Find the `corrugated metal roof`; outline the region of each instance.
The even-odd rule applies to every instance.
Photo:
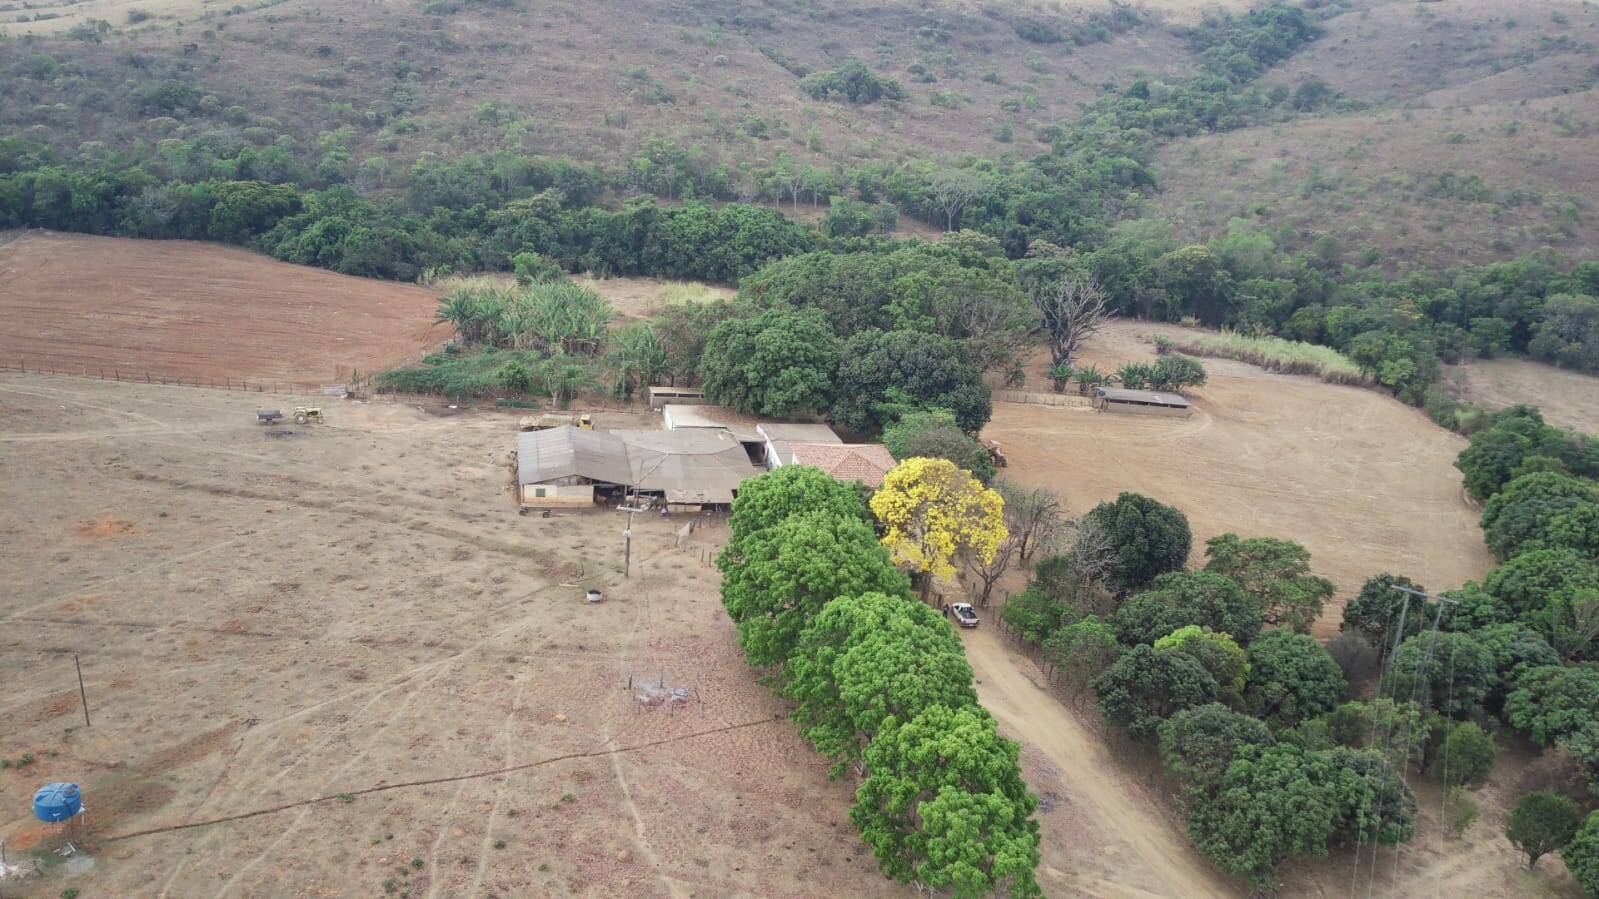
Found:
[[[790,442],[842,444],[842,440],[828,425],[816,423],[762,422],[756,425],[756,430],[769,441],[780,442]]]
[[[1109,401],[1115,401],[1188,408],[1191,404],[1186,398],[1174,393],[1106,387],[1096,389],[1097,395]]]
[[[728,503],[743,480],[763,473],[751,463],[741,444],[724,430],[692,429],[681,431],[589,431],[568,427],[518,434],[518,480],[521,485],[542,483],[573,476],[645,491],[702,497],[701,502]]]
[[[726,407],[714,405],[692,405],[670,404],[663,407],[663,418],[667,429],[673,431],[689,429],[725,429],[740,441],[755,443],[764,442],[764,438],[757,430],[757,420],[753,417],[736,412]]]
[[[596,481],[624,484],[631,478],[627,449],[622,440],[610,432],[586,430],[567,426],[518,433],[518,479],[521,484],[543,483],[573,476],[580,476]]]

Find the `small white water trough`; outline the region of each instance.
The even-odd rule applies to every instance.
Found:
[[[596,603],[602,601],[603,597],[603,591],[596,589],[587,589],[585,596],[588,603]]]

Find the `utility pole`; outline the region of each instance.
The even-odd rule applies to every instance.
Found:
[[[91,726],[90,715],[83,678],[81,670],[81,664],[78,653],[74,651],[73,656],[80,690],[80,694],[86,727]]]
[[[618,506],[618,511],[626,512],[628,516],[623,533],[624,551],[624,577],[630,577],[631,529],[634,514],[645,510],[630,504]],[[634,498],[638,496],[635,491]],[[626,501],[626,494],[623,499]]]

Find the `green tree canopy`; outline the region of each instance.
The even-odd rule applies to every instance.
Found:
[[[1573,599],[1583,594],[1599,591],[1599,564],[1570,549],[1535,549],[1522,553],[1489,572],[1484,582],[1484,590],[1506,603],[1523,620],[1534,621],[1556,601]]]
[[[857,760],[889,715],[906,722],[933,704],[956,708],[976,703],[971,670],[959,640],[937,610],[903,596],[869,593],[858,596],[842,596],[828,603],[806,626],[785,669],[784,695],[797,703],[792,715],[804,736],[835,761],[835,775]]]
[[[1328,712],[1344,699],[1348,686],[1340,668],[1320,642],[1307,635],[1283,631],[1269,631],[1248,646],[1249,676],[1244,695],[1249,708],[1264,718],[1290,726]]]
[[[1561,851],[1562,861],[1588,897],[1599,896],[1599,810],[1588,815],[1569,843]]]
[[[1199,625],[1187,625],[1155,640],[1153,646],[1158,651],[1173,648],[1188,654],[1201,664],[1215,679],[1223,697],[1235,699],[1241,694],[1250,671],[1250,664],[1245,652],[1228,634],[1220,633]]]
[[[1494,659],[1485,647],[1468,634],[1427,631],[1404,640],[1393,658],[1390,674],[1394,695],[1401,697],[1420,696],[1432,707],[1451,717],[1464,718],[1479,712],[1495,678]]]
[[[1533,867],[1542,855],[1562,849],[1572,841],[1583,822],[1576,803],[1567,797],[1545,789],[1524,795],[1517,803],[1507,820],[1505,828],[1506,838],[1527,856],[1529,868]]]
[[[953,413],[943,410],[919,410],[905,413],[894,423],[887,426],[882,435],[883,443],[897,462],[914,457],[943,458],[968,471],[985,483],[993,482],[996,470],[988,450],[959,425]]]
[[[1086,616],[1073,623],[1063,625],[1048,635],[1043,644],[1044,656],[1054,667],[1055,674],[1061,678],[1075,694],[1112,665],[1120,655],[1122,648],[1115,638],[1114,631],[1096,616]]]
[[[795,513],[771,528],[753,533],[741,541],[739,562],[723,565],[726,554],[718,562],[723,571],[722,600],[740,633],[740,642],[752,666],[780,665],[790,657],[806,624],[834,598],[875,592],[908,597],[909,581],[893,567],[872,529],[858,518],[826,511]]]
[[[861,496],[849,485],[841,482],[815,467],[786,464],[770,472],[743,482],[733,504],[730,523],[733,538],[722,555],[727,561],[726,565],[735,565],[738,560],[737,547],[744,538],[772,528],[790,516],[804,512],[821,511],[870,523],[873,519]]]
[[[1114,552],[1114,565],[1108,577],[1109,586],[1126,593],[1148,584],[1163,573],[1178,571],[1186,564],[1192,542],[1192,535],[1186,516],[1176,509],[1139,494],[1124,492],[1113,502],[1102,502],[1087,513],[1086,518],[1099,527],[1109,540]],[[1243,643],[1248,639],[1234,633]]]
[[[1385,572],[1368,579],[1363,585],[1357,596],[1346,604],[1343,613],[1341,631],[1357,633],[1374,647],[1383,650],[1391,646],[1402,617],[1405,637],[1419,633],[1425,624],[1432,621],[1432,603],[1417,597],[1413,597],[1393,588],[1398,585],[1422,592],[1425,588],[1406,577]]]
[[[1232,578],[1260,606],[1265,624],[1286,626],[1306,634],[1320,614],[1324,603],[1332,597],[1335,588],[1331,581],[1311,574],[1309,551],[1296,542],[1269,538],[1244,538],[1228,533],[1208,540],[1206,569]]]
[[[1248,745],[1263,746],[1275,742],[1270,729],[1259,719],[1232,711],[1219,702],[1178,711],[1159,725],[1160,753],[1166,772],[1207,790],[1219,783],[1240,747]]]
[[[968,361],[962,347],[953,339],[921,331],[902,330],[894,331],[863,331],[846,340],[836,382],[836,397],[831,414],[834,421],[859,433],[872,433],[910,411],[936,409],[950,411],[961,429],[973,434],[980,430],[991,415],[990,395],[978,369]]]
[[[1176,648],[1158,650],[1142,643],[1127,652],[1092,682],[1100,708],[1107,720],[1126,729],[1129,735],[1138,739],[1150,739],[1155,736],[1162,721],[1181,710],[1211,703],[1218,699],[1222,690],[1208,670],[1193,656]]]
[[[1477,723],[1467,721],[1453,726],[1446,737],[1440,756],[1441,775],[1448,785],[1480,786],[1491,772],[1497,756],[1497,749],[1492,737],[1485,732]]]
[[[1548,746],[1563,737],[1581,732],[1599,721],[1599,671],[1585,667],[1540,666],[1523,669],[1515,681],[1515,687],[1506,697],[1504,713],[1506,720],[1540,746]]]
[[[1502,560],[1512,557],[1529,545],[1552,548],[1571,543],[1576,545],[1564,547],[1581,551],[1590,547],[1599,548],[1599,498],[1591,484],[1555,472],[1538,472],[1519,476],[1505,484],[1501,490],[1486,502],[1481,519],[1482,527],[1490,549]]]
[[[818,317],[789,310],[771,309],[747,318],[732,318],[717,324],[707,337],[699,368],[707,398],[746,414],[784,417],[800,411],[826,409],[833,394],[833,379],[839,359],[837,343],[827,324]]]
[[[1324,856],[1340,810],[1329,786],[1334,770],[1327,760],[1290,745],[1241,745],[1215,790],[1195,796],[1190,806],[1189,833],[1197,849],[1220,868],[1263,885],[1271,884],[1280,865],[1289,859]]]
[[[681,302],[668,304],[655,316],[654,329],[665,355],[665,371],[677,385],[690,385],[697,383],[701,377],[701,361],[709,335],[721,322],[747,314],[745,307],[726,300],[703,302]]]
[[[1213,572],[1173,572],[1159,576],[1148,590],[1129,598],[1110,618],[1121,642],[1128,644],[1151,643],[1163,636],[1188,625],[1199,625],[1230,636],[1240,645],[1248,645],[1261,631],[1260,609],[1231,579]]]
[[[1037,803],[1020,776],[1017,744],[999,736],[992,718],[979,707],[970,705],[955,709],[935,704],[908,721],[884,720],[882,733],[866,748],[867,777],[858,790],[850,817],[890,878],[903,882],[913,881],[934,889],[950,888],[958,896],[979,896],[1007,886],[1013,896],[1040,896],[1033,872],[1039,860],[1037,823],[1033,816]]]

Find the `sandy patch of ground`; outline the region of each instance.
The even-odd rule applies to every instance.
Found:
[[[1225,532],[1295,539],[1311,549],[1315,570],[1336,582],[1339,591],[1317,630],[1322,636],[1336,632],[1342,606],[1366,578],[1384,571],[1406,574],[1434,589],[1448,589],[1480,576],[1493,564],[1480,535],[1478,512],[1464,494],[1452,461],[1467,442],[1431,423],[1421,412],[1370,390],[1269,373],[1243,363],[1206,358],[1209,383],[1193,392],[1194,414],[1186,419],[1094,412],[1090,409],[998,403],[983,437],[1000,441],[1011,463],[1006,476],[1058,490],[1076,514],[1125,490],[1143,493],[1184,510],[1195,532],[1193,565],[1203,563],[1204,540]],[[1109,371],[1126,362],[1154,357],[1147,338],[1163,326],[1119,321],[1086,348],[1081,360]],[[1038,359],[1029,383],[1048,384]]]
[[[46,232],[28,232],[0,246],[0,364],[54,367],[63,370],[212,379],[270,379],[314,385],[348,378],[352,369],[368,373],[408,362],[447,340],[453,332],[435,321],[436,292],[414,286],[354,277],[278,261],[248,251],[205,242],[151,241]]]
[[[1447,384],[1456,396],[1491,409],[1496,409],[1518,404],[1536,405],[1549,423],[1599,436],[1599,378],[1579,372],[1563,369],[1524,359],[1501,358],[1490,360],[1476,360],[1446,369]]]

